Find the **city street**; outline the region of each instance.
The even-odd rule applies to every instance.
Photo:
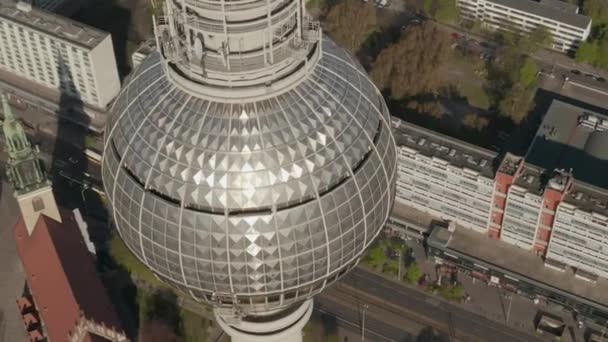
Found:
[[[542,341],[537,336],[519,331],[496,322],[485,316],[476,314],[455,304],[449,303],[423,291],[408,287],[403,284],[389,280],[362,267],[358,267],[350,274],[343,279],[341,283],[349,287],[340,288],[341,291],[349,291],[358,290],[360,296],[367,298],[368,296],[374,298],[386,306],[399,307],[399,317],[404,317],[424,325],[425,323],[465,341],[477,340],[482,341]]]
[[[17,220],[19,213],[16,201],[13,197],[13,191],[10,185],[4,180],[0,182],[0,216],[2,219],[0,223],[0,332],[0,341],[13,341],[17,342],[27,340],[23,322],[18,311],[16,300],[22,293],[25,282],[25,277],[23,269],[17,253],[15,241],[13,235],[13,228]],[[4,174],[4,169],[0,168],[3,176]]]

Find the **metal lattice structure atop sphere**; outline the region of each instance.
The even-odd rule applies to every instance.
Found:
[[[382,97],[355,60],[329,39],[322,38],[317,49],[318,56],[298,74],[279,87],[243,88],[237,97],[232,90],[194,84],[158,52],[151,54],[134,72],[116,101],[106,131],[103,165],[103,179],[116,227],[130,250],[158,276],[199,300],[218,306],[233,306],[245,312],[270,312],[310,298],[351,269],[380,231],[389,215],[394,195],[396,156],[388,112]]]

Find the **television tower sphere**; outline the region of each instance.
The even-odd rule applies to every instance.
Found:
[[[104,184],[117,230],[129,249],[160,278],[196,299],[213,305],[220,324],[235,341],[301,341],[299,330],[312,311],[311,298],[353,268],[385,224],[393,203],[396,165],[396,155],[387,108],[382,97],[359,64],[350,55],[321,33],[320,26],[306,16],[302,0],[165,0],[154,19],[157,51],[149,55],[133,73],[115,102],[106,129],[102,170]]]

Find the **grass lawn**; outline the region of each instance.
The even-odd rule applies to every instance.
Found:
[[[129,271],[132,277],[144,281],[153,287],[163,288],[167,286],[160,281],[159,281],[149,269],[134,256],[125,244],[115,232],[110,243],[110,254],[115,262],[119,264]]]
[[[207,329],[210,321],[188,310],[182,309],[169,302],[165,302],[167,306],[165,312],[176,310],[178,310],[179,317],[177,318],[178,326],[173,326],[174,324],[168,321],[163,322],[173,328],[180,337],[180,341],[187,342],[196,342],[207,341]],[[139,316],[140,328],[146,325],[143,323],[150,318],[146,316],[148,315],[151,308],[151,302],[154,294],[148,291],[139,288],[137,295],[137,299],[139,311]],[[163,312],[159,312],[157,315],[161,317],[163,316]]]
[[[207,341],[207,329],[209,324],[208,320],[198,315],[187,310],[180,310],[180,314],[182,321],[183,336],[184,342],[192,342]]]
[[[458,85],[458,88],[463,96],[465,96],[470,104],[475,107],[485,110],[489,108],[490,104],[490,100],[487,94],[483,88],[479,85],[474,82],[461,81]]]

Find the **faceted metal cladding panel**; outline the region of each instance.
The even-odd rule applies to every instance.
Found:
[[[157,274],[201,300],[230,302],[236,298],[242,304],[262,305],[265,310],[281,307],[315,294],[354,265],[358,257],[377,235],[389,214],[394,195],[396,158],[388,114],[383,100],[360,66],[330,40],[324,39],[322,58],[309,77],[295,87],[268,99],[236,104],[215,102],[194,96],[175,86],[165,73],[157,53],[150,55],[135,72],[116,102],[108,125],[102,170],[105,189],[112,206],[112,214],[121,236],[134,254]]]

